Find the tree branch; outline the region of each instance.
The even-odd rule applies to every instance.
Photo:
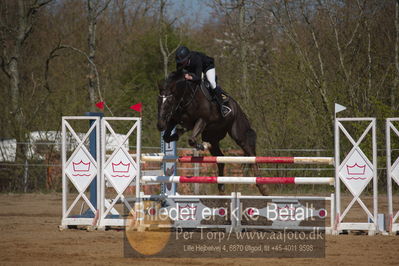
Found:
[[[95,15],[96,20],[106,8],[107,10],[107,8],[109,5],[111,1],[112,0],[107,0],[103,7],[99,10],[98,9]]]
[[[345,66],[345,62],[344,56],[340,42],[339,35],[336,25],[331,14],[328,9],[325,9],[329,19],[331,27],[333,28],[335,40],[336,42],[336,46],[338,53],[340,64],[342,70],[344,75],[347,82],[349,82],[349,78],[350,74],[347,70]],[[323,8],[322,4],[320,0],[318,0],[319,4]]]
[[[97,68],[95,64],[85,52],[79,49],[72,46],[59,44],[58,46],[53,49],[50,53],[49,57],[46,62],[46,68],[45,73],[47,90],[51,91],[50,90],[50,87],[48,82],[49,64],[52,59],[58,56],[59,55],[55,54],[58,50],[67,49],[69,49],[83,55],[92,66],[95,72],[96,77],[97,89],[100,101],[104,101],[104,100],[101,94],[100,85],[99,74],[97,70]],[[113,117],[113,114],[111,110],[107,104],[105,102],[105,105],[108,110],[111,114]]]
[[[358,7],[360,8],[359,20],[358,21],[353,32],[352,33],[351,37],[347,43],[346,42],[345,49],[349,47],[353,41],[355,36],[356,35],[358,30],[361,23],[361,19],[363,16],[364,6],[366,2],[366,0],[363,3],[363,7],[360,6],[360,4],[359,0],[357,0]]]

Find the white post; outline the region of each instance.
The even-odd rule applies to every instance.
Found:
[[[137,138],[136,142],[137,146],[136,151],[137,164],[138,170],[137,168],[136,185],[136,204],[141,204],[141,192],[140,194],[141,188],[141,162],[140,164],[141,156],[141,134],[142,126],[141,128],[142,119],[141,117],[138,121],[137,128]]]
[[[335,212],[334,223],[332,226],[334,233],[334,234],[338,234],[338,228],[340,220],[340,208],[341,210],[340,201],[341,197],[340,196],[340,180],[339,176],[340,156],[340,140],[338,123],[337,119],[335,116],[334,127],[334,141],[335,153],[334,157],[335,169],[335,208],[336,208]]]
[[[94,213],[94,217],[98,220],[96,222],[100,221],[99,220],[99,216],[101,215],[101,205],[104,204],[105,197],[106,196],[102,197],[101,186],[102,181],[101,180],[102,169],[101,165],[103,165],[101,159],[102,161],[102,153],[101,148],[105,147],[101,145],[101,129],[102,117],[98,117],[100,118],[95,122],[97,123],[96,128],[96,152],[97,174],[95,178],[96,178],[96,201],[97,205],[93,207],[97,208],[96,209],[96,213]],[[96,227],[99,224],[95,224]],[[92,197],[92,195],[89,196]]]
[[[66,159],[66,137],[67,139],[66,133],[66,129],[65,120],[66,119],[62,118],[62,213],[63,219],[67,217],[64,216],[67,210],[67,205],[68,189],[68,185],[65,171]]]
[[[25,159],[24,168],[24,193],[28,192],[27,191],[28,181],[28,161],[29,160]]]
[[[103,168],[104,164],[105,166],[106,158],[105,139],[106,133],[106,129],[105,125],[104,118],[101,118],[101,126],[100,128],[101,132],[100,141],[97,142],[101,142],[101,165],[98,165],[98,168],[101,169],[100,176],[101,189],[100,200],[100,219],[99,223],[101,223],[102,216],[105,210],[105,206],[106,196],[105,198],[106,191],[105,193],[106,185],[105,174]],[[100,225],[98,229],[100,230],[104,230],[105,228]]]
[[[393,216],[392,195],[392,189],[391,168],[391,139],[390,135],[391,131],[390,128],[390,124],[391,122],[389,118],[386,121],[386,129],[385,127],[386,133],[386,150],[387,178],[387,194],[388,206],[389,224],[388,231],[392,231],[392,221]]]
[[[334,234],[335,232],[334,224],[335,218],[335,202],[336,198],[334,193],[333,192],[330,196],[331,200],[330,201],[331,206],[330,207],[330,212],[331,210],[330,217],[330,230],[329,234]]]
[[[376,118],[373,118],[372,136],[372,140],[373,148],[372,146],[373,152],[373,170],[374,174],[373,181],[373,194],[374,220],[374,224],[377,232],[379,231],[378,220],[378,187],[377,158],[377,146],[376,125]]]

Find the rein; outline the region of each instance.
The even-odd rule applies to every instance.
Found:
[[[191,89],[192,95],[191,99],[183,106],[182,107],[183,110],[187,107],[192,103],[194,99],[199,86],[195,86],[194,90]],[[187,90],[187,82],[186,80],[186,85],[185,92],[178,105],[179,108],[179,106],[182,102],[183,102],[185,94],[186,94]],[[176,112],[178,109],[178,108],[176,108]]]

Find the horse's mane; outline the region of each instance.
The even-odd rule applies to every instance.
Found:
[[[182,71],[178,70],[179,71],[174,71],[169,74],[166,80],[167,83],[174,82],[176,82],[180,80],[181,79],[183,79],[183,75]]]

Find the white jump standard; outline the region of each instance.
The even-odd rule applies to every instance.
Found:
[[[388,224],[388,231],[391,233],[395,233],[399,231],[399,212],[398,207],[394,208],[393,194],[392,191],[394,185],[399,186],[399,156],[395,158],[392,158],[392,153],[393,149],[391,144],[392,140],[396,140],[397,144],[399,140],[399,130],[394,123],[399,123],[399,118],[388,118],[386,121],[386,145],[387,167],[387,181],[388,203],[388,213],[389,217]]]

